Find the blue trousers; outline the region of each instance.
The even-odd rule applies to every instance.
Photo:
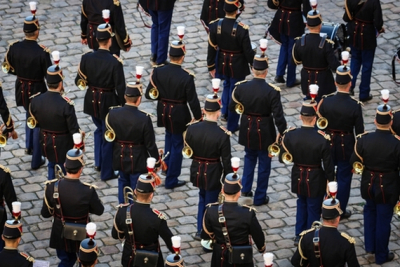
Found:
[[[104,134],[106,130],[105,121],[92,116],[92,120],[97,128],[94,132],[94,148],[95,162],[95,166],[101,167],[101,180],[110,180],[113,176],[112,160],[113,160],[113,142],[107,142],[104,138]]]
[[[366,204],[364,207],[364,234],[365,250],[369,252],[375,252],[375,258],[376,264],[380,264],[384,263],[387,259],[389,251],[388,247],[391,229],[391,223],[393,212],[394,204],[377,204],[372,200],[366,200]]]
[[[63,250],[57,249],[56,248],[57,256],[61,261],[58,266],[59,267],[73,267],[75,264],[77,260],[77,254],[75,253],[70,253]]]
[[[169,156],[165,159],[165,163],[166,163],[168,167],[165,182],[165,188],[173,188],[178,182],[178,177],[180,176],[183,156],[182,155],[182,151],[184,143],[182,134],[173,134],[166,130],[165,133],[165,153],[169,152]]]
[[[173,11],[173,9],[169,10],[157,11],[149,10],[152,19],[151,36],[151,53],[156,55],[156,60],[157,64],[164,63],[167,59],[167,54],[169,45],[169,41],[170,29]]]
[[[349,161],[343,160],[345,161],[338,161],[335,163],[337,167],[337,173],[336,177],[338,185],[337,196],[340,202],[340,208],[341,208],[343,212],[345,212],[349,200],[350,194],[352,177],[353,175],[352,170],[352,166]]]
[[[120,172],[119,174],[118,183],[118,199],[120,204],[123,203],[124,203],[124,197],[123,190],[125,186],[129,186],[130,187],[134,190],[136,187],[137,181],[141,173],[139,173],[129,174]]]
[[[203,223],[203,218],[206,207],[206,205],[210,203],[214,203],[218,201],[218,196],[221,191],[222,190],[215,190],[211,191],[203,189],[200,189],[199,194],[198,214],[197,215],[197,232],[201,232]]]
[[[242,192],[247,193],[251,191],[254,178],[254,172],[257,162],[257,158],[259,162],[258,167],[258,172],[257,185],[256,190],[254,196],[254,205],[262,205],[266,199],[271,166],[271,159],[268,155],[268,151],[260,150],[255,150],[245,147],[245,154],[243,175],[242,182]]]
[[[245,77],[241,78],[237,78],[225,76],[223,76],[224,81],[223,88],[222,96],[221,100],[222,104],[222,108],[221,113],[227,115],[227,128],[228,130],[233,132],[237,130],[238,128],[239,117],[241,116],[234,111],[233,112],[228,109],[229,105],[232,100],[232,93],[236,83],[245,79]]]
[[[55,165],[58,164],[61,168],[65,176],[66,172],[65,167],[64,168],[64,163],[60,163],[50,162],[49,160],[47,167],[48,165],[48,180],[52,180],[55,179],[56,175],[55,177]]]
[[[278,76],[283,76],[285,75],[286,67],[287,65],[287,73],[286,84],[288,87],[293,86],[296,80],[296,65],[292,63],[292,50],[295,42],[294,38],[288,36],[283,34],[280,34],[282,43],[281,44],[277,67],[276,74]]]
[[[31,167],[32,169],[36,169],[40,167],[41,162],[42,158],[42,154],[40,140],[40,128],[37,127],[33,129],[31,129],[25,124],[25,128],[26,138],[25,143],[26,141],[26,148],[32,150],[32,154]],[[27,111],[26,116],[26,118],[30,117],[30,115]]]
[[[297,204],[296,218],[295,233],[296,237],[303,231],[309,229],[314,221],[319,221],[320,219],[323,199],[323,195],[313,198],[309,197],[298,195]]]
[[[362,68],[361,75],[361,82],[359,88],[360,90],[359,95],[359,99],[362,100],[368,97],[370,93],[371,74],[372,72],[373,62],[375,53],[375,49],[365,50],[360,50],[356,48],[351,46],[351,60],[350,67],[352,76],[353,74],[352,84],[352,88],[355,88],[358,74],[359,74],[361,68]]]

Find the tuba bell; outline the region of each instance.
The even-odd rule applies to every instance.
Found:
[[[353,164],[353,172],[360,175],[362,174],[364,169],[364,165],[360,162],[359,161],[355,161]]]
[[[158,99],[159,95],[159,92],[157,88],[154,87],[150,89],[149,94],[150,98],[154,100]]]
[[[322,130],[326,129],[328,125],[328,120],[324,117],[319,117],[316,123],[318,128]]]
[[[86,90],[87,86],[87,82],[85,80],[81,79],[80,79],[77,81],[78,87],[80,90]]]
[[[272,144],[268,147],[268,151],[269,157],[271,157],[278,156],[280,152],[280,150],[279,146],[276,142]]]
[[[130,187],[129,186],[125,186],[123,189],[123,193],[125,205],[127,202],[128,204],[130,200],[133,201],[137,200],[136,199],[136,196],[133,189]]]
[[[235,105],[235,112],[238,114],[243,114],[244,110],[244,106],[242,104],[238,103]]]
[[[284,152],[282,155],[282,161],[286,164],[291,164],[293,161],[293,156],[288,152]]]
[[[8,73],[10,69],[10,65],[6,62],[3,62],[2,65],[2,71],[7,74]]]

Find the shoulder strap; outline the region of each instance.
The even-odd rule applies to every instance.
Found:
[[[306,34],[303,34],[301,37],[301,46],[304,46],[306,42]]]
[[[236,36],[238,23],[236,20],[235,22],[232,29],[231,36],[234,37]]]
[[[59,184],[60,180],[57,180],[55,184],[54,185],[53,199],[54,198],[56,202],[56,207],[60,212],[61,219],[63,226],[65,222],[65,220],[62,212],[61,201],[60,203],[59,192]]]
[[[226,219],[223,213],[223,204],[220,204],[218,207],[218,216],[219,216],[218,220],[222,228],[222,232],[225,240],[225,243],[227,247],[231,252],[232,248],[232,247],[229,236],[226,223]]]
[[[222,30],[221,31],[223,19],[222,17],[218,22],[217,29],[217,34],[221,34]]]
[[[126,210],[126,218],[125,222],[128,228],[128,232],[130,240],[132,244],[132,256],[133,258],[136,253],[136,246],[134,237],[134,233],[133,224],[131,216],[131,209],[134,204],[133,203],[127,207]]]
[[[319,47],[321,50],[324,46],[325,42],[327,38],[327,35],[324,35],[321,39],[319,46]]]

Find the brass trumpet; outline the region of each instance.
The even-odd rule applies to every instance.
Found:
[[[362,174],[364,169],[364,165],[360,162],[359,161],[355,161],[353,164],[353,172],[360,175]]]
[[[134,201],[136,200],[136,196],[133,189],[131,187],[127,186],[126,185],[123,189],[124,200],[125,204],[130,202],[129,201],[129,200]]]
[[[85,80],[81,79],[80,78],[77,82],[78,84],[78,88],[81,90],[86,90],[87,86],[87,82]]]
[[[158,99],[159,95],[159,92],[157,88],[154,87],[150,89],[149,94],[150,98],[154,100]]]
[[[286,164],[291,164],[293,161],[293,156],[288,152],[284,152],[282,155],[282,161]]]
[[[3,62],[2,65],[2,71],[7,74],[8,73],[10,69],[10,65],[6,62]]]
[[[238,103],[235,105],[235,112],[238,114],[243,114],[244,110],[244,106],[242,104]]]
[[[268,147],[268,152],[270,157],[278,156],[280,152],[280,150],[279,146],[276,142],[272,144]]]
[[[328,125],[328,120],[324,117],[319,117],[316,123],[318,128],[322,130],[326,129]]]

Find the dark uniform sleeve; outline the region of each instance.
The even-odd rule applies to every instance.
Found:
[[[75,80],[75,85],[78,86],[79,86],[78,80],[82,79],[85,80],[87,79],[82,75],[86,75],[85,72],[85,66],[84,59],[84,55],[82,55],[80,62]],[[80,74],[81,73],[83,74]]]
[[[68,126],[68,130],[71,135],[79,132],[79,126],[76,115],[74,106],[68,104],[65,113],[66,121]]]
[[[2,132],[10,132],[14,130],[13,123],[8,107],[3,94],[3,90],[0,82],[0,112],[3,122],[6,126],[6,130]]]
[[[345,257],[347,265],[348,266],[355,267],[359,267],[360,265],[357,259],[357,257],[355,249],[354,244],[348,244],[350,245],[348,249],[347,249],[345,253]]]
[[[51,201],[51,199],[53,196],[52,192],[54,187],[49,184],[48,183],[45,187],[45,191],[44,194],[42,207],[41,211],[41,215],[45,218],[49,218],[53,216],[54,209],[55,208],[50,205]]]
[[[263,253],[265,250],[265,237],[261,227],[257,219],[256,215],[254,211],[250,211],[252,212],[251,225],[250,230],[252,238],[254,241],[260,253]]]
[[[355,132],[357,136],[365,131],[364,126],[364,122],[362,113],[362,109],[361,105],[358,105],[357,113],[355,123]]]
[[[160,237],[163,239],[167,247],[170,251],[171,253],[175,253],[173,248],[172,246],[172,242],[171,238],[173,235],[167,224],[167,221],[163,219],[161,219],[160,227],[159,232]]]
[[[208,71],[210,71],[214,70],[214,69],[219,66],[215,66],[215,62],[217,49],[218,48],[216,38],[216,32],[212,31],[210,31],[208,37],[208,44],[207,63]],[[218,22],[214,22],[212,23],[216,23]]]
[[[123,42],[125,47],[130,47],[129,39],[130,40],[128,33],[127,32],[127,31],[122,10],[121,4],[117,5],[119,6],[115,5],[114,6],[113,10],[113,14],[111,14],[111,18],[113,19],[114,28],[113,30],[117,32]]]
[[[6,202],[10,212],[12,212],[12,202],[17,201],[17,199],[13,184],[12,182],[10,173],[5,171],[1,170],[4,180],[4,193],[3,191],[4,198]]]
[[[377,31],[380,32],[382,30],[383,24],[382,11],[380,2],[379,0],[374,2],[374,25]]]
[[[247,61],[252,67],[255,52],[252,50],[251,43],[249,36],[249,31],[248,29],[244,29],[245,33],[244,32],[244,37],[242,43],[243,51],[245,55]]]
[[[298,247],[297,248],[292,258],[291,257],[291,262],[293,266],[298,267],[303,267],[308,266],[308,260],[305,259],[301,257],[299,250],[301,249],[303,252],[303,254],[305,250],[306,251],[304,247],[303,236],[301,236]],[[306,257],[306,255],[303,256]],[[351,266],[350,264],[349,266]]]
[[[240,90],[240,85],[235,87],[232,93],[233,97],[232,98],[233,100],[233,98],[240,102],[240,98],[237,91]],[[232,100],[232,101],[230,101],[228,108],[231,112],[235,112],[235,108],[237,103],[236,102]]]
[[[196,91],[193,74],[192,76],[191,74],[187,85],[185,86],[186,90],[187,101],[189,105],[195,119],[198,120],[201,118],[201,110],[200,105]]]
[[[91,213],[97,215],[102,215],[104,211],[104,207],[97,194],[96,190],[93,187],[92,190],[92,194],[90,202],[89,213]]]
[[[152,99],[151,99],[149,93],[150,89],[152,89],[154,87],[151,81],[155,75],[156,71],[156,70],[154,67],[151,73],[150,74],[149,80],[150,78],[150,80],[145,92],[145,95],[144,95],[146,99],[147,99],[154,100]]]
[[[43,55],[41,59],[42,63],[41,61],[41,65],[43,68],[42,73],[46,74],[47,72],[48,66],[49,68],[52,64],[52,62],[50,58],[50,54],[47,52],[43,52]]]
[[[158,160],[159,156],[158,153],[158,149],[155,140],[155,135],[151,119],[148,115],[147,120],[147,124],[144,128],[144,134],[143,132],[144,139],[144,143],[146,147],[147,151],[150,155],[152,157]]]
[[[80,24],[81,32],[81,39],[86,39],[87,37],[87,29],[88,19],[86,13],[85,15],[85,11],[84,2],[86,1],[83,1],[81,7],[81,20]]]
[[[356,138],[355,151],[354,150],[350,158],[350,163],[352,166],[354,162],[357,161],[361,162],[361,159],[357,156],[356,152],[356,150],[358,154],[362,153],[362,138]]]
[[[223,165],[224,171],[224,177],[228,174],[232,172],[233,172],[231,164],[231,149],[230,136],[226,134],[225,134],[223,142],[221,144],[221,149],[220,153]]]
[[[324,145],[323,150],[322,152],[324,169],[326,177],[329,181],[334,181],[334,165],[331,157],[331,153],[329,141],[327,140]]]
[[[10,64],[10,68],[8,74],[17,75],[16,70],[15,72],[15,68],[11,67],[13,66],[12,57],[13,59],[12,55],[13,51],[12,50],[12,45],[14,44],[11,44],[8,48],[8,49],[5,56],[4,62],[8,62]]]
[[[272,98],[272,103],[271,103],[273,115],[275,123],[276,126],[280,134],[282,135],[286,128],[287,124],[286,120],[284,116],[280,95],[280,94],[277,90],[273,99]]]
[[[296,40],[295,41],[295,42],[292,49],[292,56],[291,58],[292,64],[297,65],[303,64],[302,63],[302,59],[298,52],[297,51],[296,46],[300,45],[300,42]]]
[[[334,51],[331,44],[327,42],[326,42],[325,46],[326,52],[326,59],[329,64],[329,68],[334,72],[336,71],[337,67],[341,66],[339,61],[336,57],[334,53]]]
[[[212,225],[209,221],[208,216],[209,218],[208,212],[209,208],[206,208],[205,212],[204,212],[202,229],[201,234],[201,238],[207,240],[212,239],[214,238],[214,234],[213,230]]]
[[[122,227],[119,222],[122,221],[121,214],[124,213],[124,212],[120,212],[121,208],[118,208],[114,218],[114,221],[111,233],[113,238],[116,239],[122,239],[126,236],[124,236],[124,232]],[[125,212],[126,213],[126,210]]]
[[[117,92],[119,101],[121,106],[125,104],[125,101],[124,96],[126,87],[125,80],[124,72],[122,63],[118,62],[117,66],[115,67],[113,75],[115,88]]]

